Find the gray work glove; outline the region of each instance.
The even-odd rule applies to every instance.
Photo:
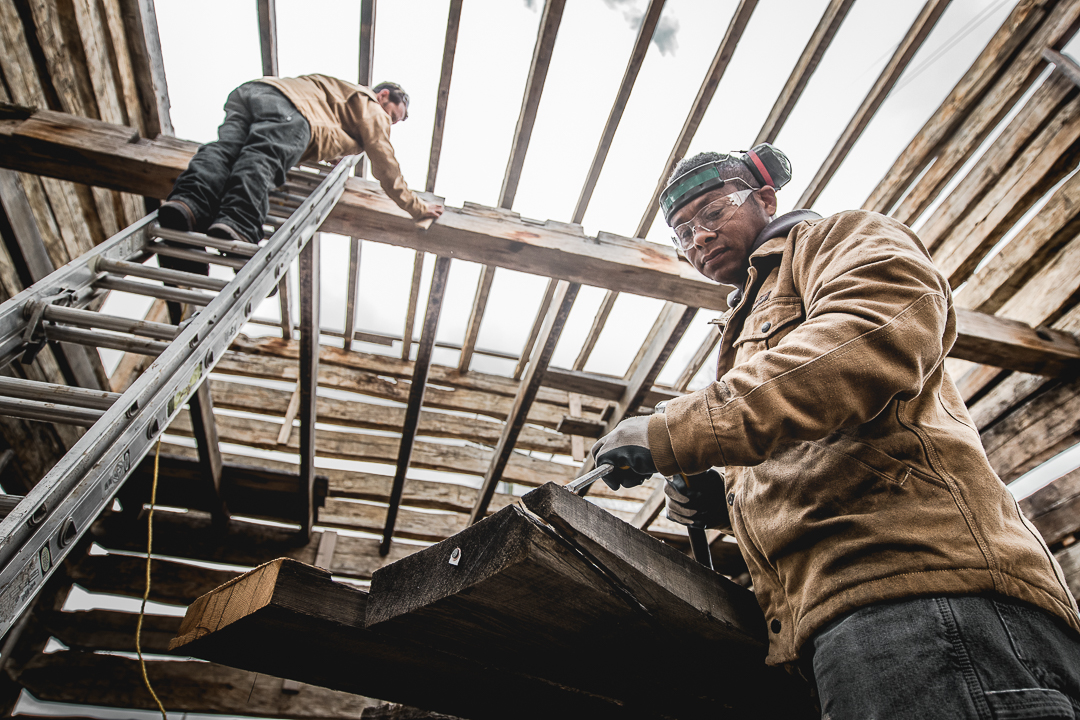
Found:
[[[712,470],[688,477],[689,489],[681,476],[676,476],[665,483],[666,513],[668,519],[683,525],[699,528],[729,527],[730,523],[725,498],[724,478],[718,471]]]
[[[648,429],[649,416],[630,417],[619,423],[613,431],[598,440],[591,449],[591,453],[598,467],[603,464],[611,464],[616,468],[602,479],[613,490],[617,490],[621,487],[634,487],[640,485],[657,471],[648,446]]]

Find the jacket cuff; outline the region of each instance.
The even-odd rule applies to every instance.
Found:
[[[650,453],[658,472],[666,477],[670,477],[679,472],[674,453],[663,415],[658,414],[650,417],[647,430],[647,434]]]

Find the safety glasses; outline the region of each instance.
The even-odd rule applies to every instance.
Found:
[[[721,197],[701,208],[692,220],[678,225],[673,228],[673,243],[681,250],[685,252],[693,245],[696,232],[699,228],[707,232],[718,233],[735,215],[738,209],[755,190],[739,178],[724,181],[742,184],[745,188]]]

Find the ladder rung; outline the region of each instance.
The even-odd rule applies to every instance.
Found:
[[[104,391],[87,389],[64,385],[0,376],[0,396],[45,402],[56,402],[77,407],[104,410],[109,409],[116,400],[120,398],[120,394]]]
[[[155,237],[198,247],[211,247],[237,255],[251,257],[259,250],[258,246],[242,241],[233,241],[215,238],[199,233],[190,233],[168,229],[154,224],[150,229],[150,234]]]
[[[191,248],[181,248],[161,242],[155,242],[150,246],[158,255],[197,262],[226,266],[235,269],[240,269],[247,263],[244,259],[225,256]]]
[[[89,328],[99,328],[157,339],[170,341],[179,334],[179,329],[173,325],[143,320],[135,320],[96,312],[53,305],[45,307],[43,317],[48,320]]]
[[[96,330],[86,330],[60,325],[47,325],[45,329],[46,337],[51,341],[69,342],[93,347],[114,349],[123,351],[152,356],[157,356],[161,354],[169,347],[169,343],[160,341],[115,334],[106,331]]]
[[[159,268],[132,262],[99,258],[96,270],[113,272],[121,275],[139,277],[191,288],[198,288],[219,291],[228,285],[228,281],[173,269]]]
[[[24,498],[25,496],[12,495],[4,494],[0,494],[0,519],[7,517]]]
[[[215,297],[198,291],[180,289],[133,281],[107,275],[96,280],[94,284],[96,287],[156,298],[201,306],[207,306]]]
[[[0,397],[0,415],[33,420],[91,427],[101,416],[105,411],[30,400]]]

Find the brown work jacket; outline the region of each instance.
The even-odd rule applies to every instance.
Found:
[[[649,446],[661,474],[697,474],[713,466],[726,466],[725,490],[732,530],[746,561],[769,628],[769,664],[795,661],[804,643],[829,620],[871,603],[933,595],[992,594],[1014,598],[1046,609],[1079,631],[1077,606],[1051,553],[989,464],[976,429],[943,362],[957,335],[949,286],[912,230],[876,212],[851,211],[797,225],[786,235],[769,240],[752,253],[743,298],[735,305],[722,335],[716,383],[668,403],[665,413],[649,419]]]
[[[410,190],[402,176],[390,139],[391,117],[382,109],[372,89],[327,76],[315,74],[292,78],[264,77],[257,81],[276,87],[292,102],[311,127],[311,139],[300,162],[317,162],[365,152],[373,174],[386,194],[400,207],[417,219],[425,210],[425,203]]]

